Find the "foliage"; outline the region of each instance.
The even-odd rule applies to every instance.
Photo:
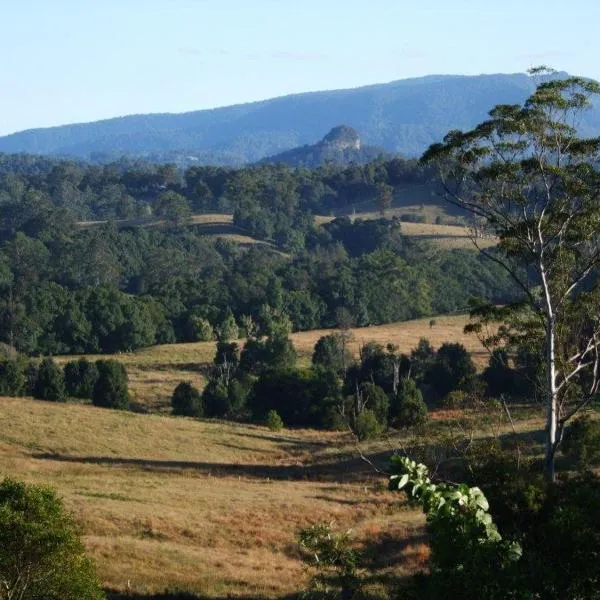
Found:
[[[489,505],[485,496],[479,488],[465,485],[435,484],[430,479],[427,467],[405,457],[393,456],[391,464],[390,490],[405,490],[411,499],[421,505],[426,516],[430,537],[433,586],[441,594],[462,594],[488,598],[507,598],[508,589],[503,588],[503,574],[510,574],[514,563],[521,558],[522,550],[519,543],[503,540],[489,512]]]
[[[18,598],[24,600],[99,600],[104,598],[92,564],[85,556],[83,543],[71,518],[65,511],[62,503],[53,491],[48,488],[23,484],[6,478],[0,485],[0,598],[7,600]]]
[[[371,409],[363,409],[354,420],[353,427],[353,433],[355,434],[359,441],[363,441],[375,438],[379,436],[384,431],[384,427],[379,420],[375,411]]]
[[[89,361],[85,358],[81,358],[76,361],[67,362],[64,367],[64,375],[66,391],[69,396],[84,399],[91,398],[94,386],[98,378],[98,370],[95,364]]]
[[[600,465],[600,421],[592,418],[588,415],[584,415],[575,420],[567,429],[565,433],[562,449],[565,455],[574,461],[577,466],[581,468],[587,468]]]
[[[421,392],[417,386],[415,380],[410,378],[404,378],[400,380],[400,385],[396,395],[393,399],[390,406],[390,423],[395,427],[410,427],[423,424],[427,419],[429,413]]]
[[[343,600],[350,600],[359,596],[361,582],[359,568],[360,553],[351,547],[350,540],[350,531],[342,532],[334,532],[330,523],[318,523],[300,530],[297,536],[300,546],[304,551],[303,560],[316,572],[311,581],[310,592],[322,598],[339,598]]]
[[[352,356],[348,346],[349,336],[347,332],[339,332],[320,337],[315,345],[311,363],[332,370],[340,375],[344,375],[348,367],[352,361]]]
[[[282,420],[277,411],[273,410],[269,410],[266,416],[265,422],[267,427],[272,431],[277,432],[275,431],[280,431],[284,428],[284,424]]]
[[[429,384],[441,398],[455,390],[469,390],[473,385],[476,372],[475,366],[470,355],[463,345],[459,343],[444,343],[438,350],[434,359],[425,377],[425,382]]]
[[[62,371],[51,358],[45,358],[42,361],[37,372],[37,377],[33,391],[34,398],[59,402],[66,400],[64,376]]]
[[[201,393],[189,382],[182,382],[177,385],[174,391],[171,399],[172,411],[174,415],[179,415],[193,417],[202,417],[204,412]]]
[[[17,359],[5,359],[0,361],[0,395],[7,396],[19,396],[27,392],[27,381],[23,364]]]
[[[95,363],[98,370],[98,378],[94,386],[92,394],[92,401],[94,405],[101,407],[119,409],[127,409],[129,405],[128,380],[126,369],[123,364],[118,361],[110,359],[111,360],[99,360]]]

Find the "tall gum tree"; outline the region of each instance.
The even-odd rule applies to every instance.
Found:
[[[560,445],[566,423],[598,394],[600,382],[600,194],[599,156],[600,138],[583,138],[578,135],[579,118],[600,92],[599,83],[578,77],[554,78],[551,70],[540,66],[529,73],[541,79],[536,89],[523,105],[498,105],[490,111],[489,118],[468,132],[450,131],[441,143],[432,145],[422,157],[422,161],[436,164],[447,200],[471,213],[475,226],[499,238],[498,251],[480,250],[507,270],[523,293],[524,303],[532,315],[543,360],[543,375],[540,392],[547,408],[546,429],[545,471],[550,480],[555,480],[555,455]]]

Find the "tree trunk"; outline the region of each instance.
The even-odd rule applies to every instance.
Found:
[[[544,295],[546,318],[546,346],[545,350],[547,370],[544,394],[547,402],[546,437],[545,463],[544,467],[547,480],[552,484],[555,480],[555,452],[557,447],[558,417],[558,392],[556,382],[557,378],[556,367],[556,322],[553,304],[545,266],[542,253],[540,254],[539,267]],[[540,235],[540,246],[542,245]]]

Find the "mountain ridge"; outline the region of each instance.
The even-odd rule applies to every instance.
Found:
[[[496,104],[522,102],[535,88],[535,80],[526,74],[485,74],[476,76],[462,75],[430,75],[346,89],[307,92],[228,106],[181,113],[159,113],[128,115],[90,122],[27,130],[0,137],[0,152],[18,152],[70,156],[95,160],[112,159],[125,155],[159,160],[185,158],[198,163],[241,164],[253,162],[302,146],[318,143],[325,132],[342,122],[358,130],[365,145],[379,147],[390,153],[417,156],[451,129],[467,129],[486,117],[488,111]],[[596,108],[585,122],[584,133],[600,133],[600,110]],[[565,78],[565,72],[554,75]]]

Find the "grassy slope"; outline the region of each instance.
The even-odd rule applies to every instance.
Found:
[[[376,553],[379,543],[394,551],[400,565],[394,568],[401,573],[422,565],[428,553],[422,539],[422,516],[406,507],[402,498],[385,491],[385,479],[375,475],[362,461],[348,457],[352,447],[339,434],[308,431],[274,433],[256,426],[117,412],[86,406],[53,404],[24,399],[0,398],[0,474],[54,486],[82,524],[88,550],[97,564],[103,584],[111,589],[153,593],[168,587],[200,592],[209,596],[226,595],[275,596],[293,592],[303,585],[306,577],[298,557],[294,539],[296,529],[319,520],[334,521],[339,528],[352,527],[358,540],[368,539]]]
[[[203,374],[206,365],[211,364],[215,351],[215,342],[199,342],[157,346],[133,352],[108,356],[124,363],[128,371],[130,382],[130,388],[136,401],[154,410],[168,410],[172,392],[180,381],[190,381],[199,388],[203,388],[205,381]],[[475,336],[463,334],[463,329],[468,320],[466,315],[437,316],[435,326],[429,327],[430,318],[370,327],[352,329],[351,351],[357,356],[360,346],[369,341],[375,341],[385,345],[389,343],[396,344],[401,352],[407,353],[416,346],[420,337],[427,337],[435,348],[447,341],[462,343],[472,354],[475,361],[479,366],[484,366],[488,357]],[[315,344],[320,337],[332,332],[332,330],[314,330],[296,333],[291,336],[300,357],[301,364],[309,364]],[[63,363],[75,357],[58,357],[58,362]],[[92,361],[99,356],[88,356]]]

